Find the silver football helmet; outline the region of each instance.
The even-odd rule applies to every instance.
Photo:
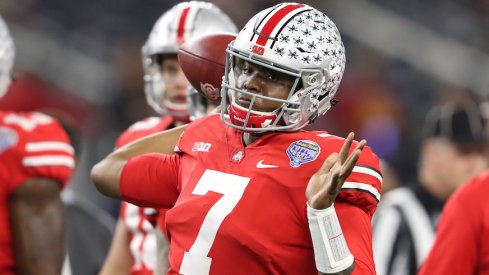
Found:
[[[146,42],[142,48],[142,53],[144,73],[145,91],[148,103],[154,110],[161,114],[168,114],[178,117],[188,116],[189,108],[189,103],[181,104],[168,102],[165,97],[165,81],[171,81],[180,82],[185,81],[186,85],[189,85],[186,79],[178,79],[166,80],[162,78],[161,69],[156,57],[169,54],[176,55],[178,51],[180,44],[189,39],[208,34],[220,32],[229,32],[236,33],[238,30],[232,20],[215,5],[211,3],[196,1],[179,3],[162,15],[155,24]]]
[[[8,88],[11,83],[12,79],[12,70],[14,62],[15,54],[15,48],[13,40],[10,34],[7,26],[4,20],[0,16],[0,98],[7,92]]]
[[[301,129],[329,110],[331,106],[331,102],[341,81],[345,66],[345,50],[338,30],[334,23],[322,12],[308,5],[296,3],[282,3],[273,7],[263,10],[252,18],[239,33],[235,41],[231,42],[227,50],[227,58],[226,71],[221,94],[223,100],[221,114],[222,119],[225,124],[244,131],[253,132],[276,131],[295,131]],[[236,87],[233,80],[239,72],[239,64],[243,61],[251,62],[266,68],[295,77],[295,81],[287,99],[278,99],[253,93]],[[280,102],[282,106],[272,112],[260,112],[252,109],[254,102],[258,98]],[[236,93],[243,93],[252,100],[248,107],[242,107],[236,103]]]

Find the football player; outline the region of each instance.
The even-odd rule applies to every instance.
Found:
[[[116,144],[117,148],[145,136],[188,123],[191,117],[203,115],[197,111],[211,105],[204,101],[200,102],[190,101],[189,90],[190,85],[179,65],[177,58],[178,46],[185,41],[198,36],[218,32],[228,32],[237,33],[237,28],[231,19],[212,3],[194,1],[180,3],[168,10],[157,20],[146,42],[142,48],[142,57],[144,71],[145,91],[148,103],[161,117],[151,117],[135,123],[124,132],[118,139]],[[122,202],[119,220],[109,255],[100,274],[136,274],[140,275],[153,274],[155,268],[158,264],[158,272],[166,272],[168,264],[164,265],[168,261],[164,250],[158,253],[163,256],[157,258],[157,250],[156,245],[168,249],[167,241],[164,237],[155,227],[155,223],[161,224],[160,228],[164,230],[165,209],[157,210],[153,208],[141,208],[133,204]],[[196,92],[191,91],[194,99],[198,96]]]
[[[139,205],[171,208],[166,215],[166,227],[171,239],[169,274],[319,274],[371,274],[375,274],[371,243],[371,219],[379,200],[382,179],[378,157],[365,145],[365,141],[354,142],[352,133],[345,139],[320,131],[307,131],[301,130],[329,109],[341,80],[345,64],[345,51],[339,32],[334,23],[323,13],[308,5],[297,3],[282,3],[256,14],[228,46],[226,71],[222,92],[221,115],[211,115],[190,123],[178,140],[176,154],[160,154],[166,152],[180,133],[174,130],[145,138],[111,154],[92,169],[92,178],[100,191],[109,196],[118,197]]]
[[[60,274],[62,267],[64,255],[64,229],[63,206],[60,196],[60,191],[66,184],[72,172],[74,165],[74,150],[66,133],[58,121],[47,115],[36,112],[29,112],[21,113],[1,110],[0,115],[0,184],[0,269],[0,274]],[[11,82],[11,72],[13,65],[15,53],[14,44],[4,21],[0,16],[0,97],[6,92]]]

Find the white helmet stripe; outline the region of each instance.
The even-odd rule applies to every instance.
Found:
[[[268,15],[268,19],[264,22],[263,26],[260,30],[256,30],[261,34],[257,36],[255,43],[264,47],[265,47],[268,42],[273,43],[273,40],[267,38],[271,37],[275,37],[284,24],[288,22],[290,18],[296,15],[296,14],[305,10],[310,10],[311,8],[303,4],[288,4],[273,12]]]

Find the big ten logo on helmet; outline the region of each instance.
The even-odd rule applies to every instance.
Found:
[[[212,144],[204,142],[195,142],[193,147],[192,150],[192,151],[203,152],[209,152],[210,148],[211,148]]]
[[[262,55],[264,54],[265,48],[262,47],[258,45],[252,45],[251,48],[251,52],[252,52],[258,55]]]

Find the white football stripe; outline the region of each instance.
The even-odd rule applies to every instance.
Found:
[[[380,173],[373,169],[367,167],[359,166],[355,166],[352,172],[366,174],[374,177],[378,179],[382,185],[383,180],[382,176]]]
[[[51,166],[66,166],[72,168],[74,167],[75,163],[74,158],[70,156],[61,156],[49,155],[45,155],[43,156],[38,156],[24,157],[22,161],[23,165],[28,167]]]
[[[342,187],[342,189],[358,189],[363,190],[371,194],[372,195],[379,201],[381,196],[377,189],[371,185],[363,183],[357,182],[345,182]]]
[[[51,151],[61,151],[66,152],[70,154],[74,154],[74,150],[72,146],[69,144],[64,142],[52,141],[48,141],[46,142],[31,142],[26,144],[26,151],[29,152]]]

